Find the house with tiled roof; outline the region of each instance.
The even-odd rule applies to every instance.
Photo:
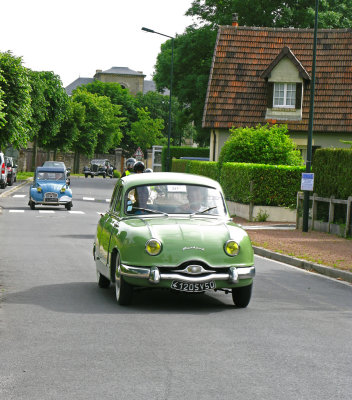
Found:
[[[152,80],[145,80],[146,75],[145,75],[140,71],[134,71],[127,67],[113,67],[105,71],[98,69],[93,78],[83,78],[79,77],[65,88],[68,95],[71,96],[73,90],[82,85],[90,83],[96,80],[103,82],[115,83],[119,83],[123,88],[128,89],[131,94],[135,95],[139,92],[145,94],[150,91],[156,91],[156,83]],[[165,95],[169,93],[164,92]]]
[[[313,42],[314,31],[310,29],[243,27],[234,22],[232,26],[220,26],[216,42],[210,74],[203,117],[203,128],[210,128],[210,159],[217,161],[222,146],[229,136],[229,129],[233,127],[253,127],[259,124],[286,124],[291,138],[295,141],[304,159],[306,155],[310,102],[310,88],[312,80]],[[350,147],[339,140],[352,140],[352,29],[320,29],[317,34],[316,77],[315,84],[313,131],[313,150],[322,147]]]

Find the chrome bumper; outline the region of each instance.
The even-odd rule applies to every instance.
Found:
[[[206,275],[198,276],[180,274],[176,272],[171,272],[163,273],[162,268],[154,267],[148,268],[129,266],[121,263],[120,270],[121,274],[127,277],[147,279],[152,283],[158,284],[162,280],[175,280],[190,283],[205,283],[211,281],[227,281],[232,284],[236,284],[241,280],[254,278],[255,274],[255,266],[247,267],[230,267],[228,273],[216,273],[213,271]]]

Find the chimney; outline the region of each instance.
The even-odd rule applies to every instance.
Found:
[[[232,26],[237,27],[238,27],[238,15],[237,13],[233,13],[232,16],[233,23],[232,21]]]

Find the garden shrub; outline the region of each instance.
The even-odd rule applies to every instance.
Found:
[[[223,145],[219,158],[219,167],[221,168],[222,164],[228,162],[265,164],[276,165],[303,165],[303,160],[299,152],[296,148],[296,145],[288,135],[287,125],[275,125],[271,126],[267,125],[262,126],[258,125],[257,127],[233,128],[229,130],[231,134],[228,140]]]

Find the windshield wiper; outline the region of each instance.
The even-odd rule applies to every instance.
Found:
[[[133,210],[138,210],[147,212],[155,214],[162,214],[167,216],[169,215],[165,212],[160,211],[156,210],[154,210],[146,208],[133,207]]]
[[[202,214],[213,209],[217,208],[217,206],[211,206],[213,207],[209,207],[201,211],[193,212],[195,213],[190,214],[190,218],[191,217],[195,215]]]

